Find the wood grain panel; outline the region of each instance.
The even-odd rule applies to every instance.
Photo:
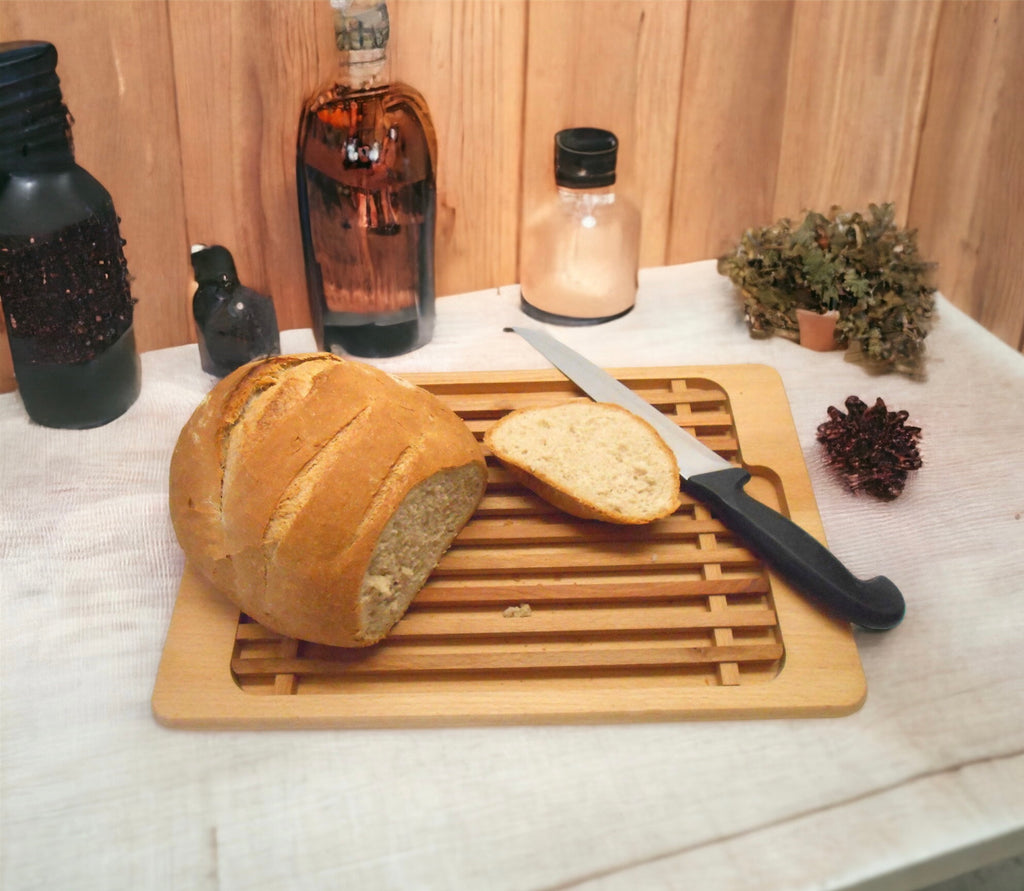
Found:
[[[797,3],[794,8],[792,43],[773,217],[797,216],[807,209],[826,211],[834,204],[850,209],[866,208],[869,203],[894,202],[898,221],[906,222],[940,5],[932,2],[868,2],[854,3]]]
[[[522,0],[394,0],[388,5],[392,24],[392,76],[416,87],[426,98],[439,138],[436,286],[439,296],[492,287],[516,281],[520,167],[523,141],[522,128],[526,3]]]
[[[575,126],[603,127],[616,133],[620,140],[616,189],[636,201],[642,211],[641,265],[662,265],[666,258],[666,233],[670,214],[678,106],[686,32],[686,3],[623,3],[598,0],[583,3],[566,0],[547,0],[530,4],[528,24],[522,195],[523,219],[528,219],[553,193],[553,137],[559,129]]]
[[[746,228],[772,222],[785,103],[794,4],[788,0],[755,3],[727,0],[713,3],[693,3],[690,13],[680,107],[671,226],[668,230],[668,259],[672,264],[717,257],[735,245]]]
[[[606,0],[391,0],[394,74],[422,90],[432,108],[439,139],[438,294],[484,289],[516,281],[521,222],[553,191],[552,135],[563,126],[606,126],[620,136],[619,189],[636,200],[643,211],[642,263],[649,266],[715,257],[736,242],[746,227],[836,204],[858,209],[873,201],[895,201],[899,221],[916,226],[924,253],[939,263],[939,284],[946,296],[1009,343],[1024,347],[1024,301],[1019,296],[1024,260],[1014,237],[1024,223],[1024,104],[1014,92],[1024,80],[1024,7],[1017,2],[723,0],[719,2],[617,2]],[[109,188],[120,213],[137,306],[137,335],[142,350],[192,342],[190,243],[221,242],[234,252],[243,280],[274,297],[283,328],[308,324],[294,188],[294,143],[301,102],[335,65],[331,12],[327,0],[93,0],[4,0],[0,5],[0,40],[44,38],[58,45],[62,83],[73,114],[78,160]],[[0,391],[14,386],[5,336],[0,336]]]
[[[942,259],[937,274],[939,287],[966,311],[1008,343],[1024,350],[1024,299],[1020,295],[1024,272],[1024,253],[1020,246],[1020,227],[1024,218],[1024,103],[1020,93],[1024,80],[1024,5],[1016,2],[962,3],[943,3],[927,117],[923,135],[909,222],[918,229],[921,248],[928,256]]]

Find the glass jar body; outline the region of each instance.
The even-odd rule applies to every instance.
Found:
[[[576,189],[560,186],[554,199],[541,209],[525,226],[520,276],[524,311],[535,318],[561,324],[596,324],[621,316],[634,307],[636,298],[639,255],[640,216],[637,207],[610,188]]]

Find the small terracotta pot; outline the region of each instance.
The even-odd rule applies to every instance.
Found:
[[[834,310],[823,313],[798,308],[796,312],[799,329],[799,341],[802,346],[818,351],[830,351],[836,349],[838,345],[835,335],[836,324],[839,317],[838,311]]]

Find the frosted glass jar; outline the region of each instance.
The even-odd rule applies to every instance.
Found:
[[[567,325],[599,324],[621,316],[633,309],[636,300],[641,218],[634,204],[614,190],[618,142],[611,131],[592,128],[575,128],[557,132],[555,139],[555,165],[556,195],[526,223],[521,266],[522,309],[526,314],[541,321]]]

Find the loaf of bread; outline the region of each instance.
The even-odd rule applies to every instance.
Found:
[[[481,500],[487,482],[483,449],[463,421],[432,394],[372,367],[324,353],[271,357],[241,367],[217,383],[182,429],[170,463],[170,513],[177,537],[191,565],[250,617],[282,635],[335,646],[368,646],[382,639],[399,619]]]
[[[675,456],[647,421],[616,405],[586,401],[575,401],[556,405],[515,410],[502,418],[485,433],[484,443],[518,481],[555,506],[574,516],[622,524],[645,524],[673,513],[680,506],[680,476]]]

